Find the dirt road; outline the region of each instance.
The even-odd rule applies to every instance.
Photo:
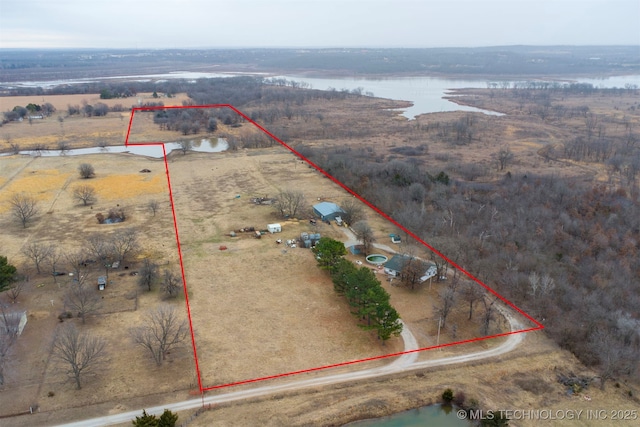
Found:
[[[195,409],[203,405],[212,405],[259,397],[288,391],[288,392],[307,388],[360,380],[431,367],[471,362],[498,356],[514,350],[523,340],[523,334],[512,334],[500,345],[490,349],[462,355],[417,362],[418,351],[404,354],[388,365],[354,372],[343,373],[279,384],[267,385],[250,389],[208,396],[203,399],[199,398],[149,408],[145,408],[147,413],[160,415],[165,409],[176,411]],[[66,424],[63,426],[72,427],[81,427],[104,426],[129,422],[142,413],[142,408],[138,410]],[[417,341],[409,329],[404,327],[402,335],[406,352],[418,349]],[[512,331],[523,330],[523,326],[506,308],[499,308],[510,324]]]

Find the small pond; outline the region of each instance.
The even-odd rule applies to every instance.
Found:
[[[79,155],[111,153],[127,153],[157,158],[163,158],[163,151],[160,143],[153,145],[138,145],[132,144],[128,145],[84,148],[61,151],[62,150],[43,150],[38,152],[30,150],[20,151],[19,154],[26,155],[46,157],[72,156]],[[213,139],[202,139],[198,141],[192,141],[192,145],[189,151],[214,153],[228,150],[228,142],[222,138],[215,138]],[[167,154],[175,150],[181,150],[181,144],[177,142],[164,143],[165,149]],[[0,156],[6,156],[14,153],[0,153]]]
[[[457,414],[458,409],[450,406],[443,406],[438,404],[436,405],[431,405],[394,414],[389,416],[380,418],[363,420],[347,424],[343,427],[408,427],[427,426],[450,427],[468,427],[472,425],[465,419],[460,419]]]

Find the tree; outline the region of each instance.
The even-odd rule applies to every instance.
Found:
[[[79,185],[74,188],[73,192],[73,196],[79,201],[83,202],[84,206],[95,203],[96,199],[95,193],[95,189],[91,186],[87,185]]]
[[[305,202],[304,194],[302,192],[295,190],[281,190],[275,198],[274,207],[281,216],[285,218],[295,218],[299,211],[300,211],[304,208]]]
[[[86,332],[82,333],[71,323],[68,322],[59,328],[54,338],[53,347],[53,355],[62,366],[63,371],[75,382],[77,390],[82,388],[82,380],[88,375],[92,373],[103,363],[106,356],[106,343],[103,339],[94,336]]]
[[[50,271],[52,274],[54,279],[54,283],[57,283],[57,277],[59,273],[58,268],[62,258],[63,254],[61,250],[55,245],[51,245],[51,249],[47,258],[46,262],[49,267]]]
[[[91,164],[85,163],[83,163],[79,165],[78,170],[81,178],[84,179],[88,179],[94,176],[95,176],[95,172],[94,168]]]
[[[449,285],[447,285],[441,297],[441,302],[439,306],[434,307],[436,312],[439,316],[442,323],[440,324],[444,330],[446,324],[446,320],[451,312],[454,306],[456,298],[456,290],[457,284],[454,279]]]
[[[41,242],[33,242],[28,244],[22,248],[22,253],[33,262],[36,268],[37,273],[41,275],[41,270],[40,268],[43,262],[45,262],[50,256],[54,248],[54,246],[50,244]]]
[[[447,388],[442,394],[442,400],[447,404],[451,404],[452,401],[454,397],[453,389]]]
[[[178,415],[167,409],[165,409],[162,415],[158,418],[157,416],[146,413],[146,410],[143,410],[142,416],[136,418],[132,423],[135,427],[175,427],[178,419]]]
[[[364,219],[364,210],[361,203],[357,199],[353,198],[349,198],[341,204],[341,208],[343,211],[341,217],[345,223],[349,224],[353,224]]]
[[[12,214],[22,225],[25,229],[30,220],[39,213],[36,199],[32,196],[25,193],[16,193],[11,197],[10,202]]]
[[[153,285],[158,277],[158,265],[147,258],[144,258],[142,267],[140,270],[138,280],[138,284],[143,287],[147,287],[148,291],[151,291]]]
[[[131,228],[119,230],[111,238],[110,244],[111,246],[113,254],[117,261],[124,262],[129,257],[135,254],[139,250],[138,235],[135,229]]]
[[[193,145],[192,141],[188,140],[183,140],[179,142],[180,149],[183,153],[183,155],[186,155],[186,152],[192,150],[193,146]],[[186,135],[188,133],[188,129],[186,134],[183,130],[183,133]]]
[[[316,255],[316,259],[321,269],[332,270],[340,259],[347,254],[346,248],[342,242],[326,237],[322,237],[316,244],[316,245],[313,249],[314,254]]]
[[[13,304],[15,304],[20,294],[29,280],[28,276],[16,281],[8,287],[7,293]]]
[[[131,332],[134,342],[149,351],[157,365],[161,365],[165,359],[167,354],[171,349],[180,345],[186,338],[188,334],[188,329],[186,320],[179,319],[174,307],[170,305],[162,305],[155,310],[148,313],[145,318],[143,326],[133,328]]]
[[[163,275],[163,281],[162,288],[166,295],[171,298],[176,297],[179,293],[181,289],[182,282],[180,277],[169,270],[164,270]]]
[[[86,316],[99,310],[101,307],[102,300],[96,289],[88,286],[84,282],[82,283],[72,284],[65,296],[65,307],[76,312],[81,319],[84,325],[86,321]]]
[[[4,256],[0,256],[0,292],[6,290],[15,280],[15,275],[17,270],[16,267],[8,263],[8,259]]]
[[[112,242],[106,240],[105,236],[95,233],[88,236],[85,240],[85,251],[91,254],[105,269],[105,273],[108,279],[108,274],[111,263],[117,256]]]
[[[153,199],[147,204],[148,209],[151,211],[153,216],[155,217],[156,213],[159,208],[159,203],[157,200]]]
[[[215,132],[217,129],[217,123],[216,119],[212,117],[213,118],[209,118],[207,128],[207,130],[211,132]]]
[[[461,294],[464,300],[469,303],[469,315],[468,320],[471,320],[473,315],[473,306],[475,302],[482,298],[483,293],[479,285],[473,282],[467,282],[464,287]]]
[[[421,279],[424,274],[426,270],[424,262],[419,259],[414,257],[410,257],[408,261],[405,263],[400,272],[400,281],[401,285],[412,290],[413,290],[421,283]]]
[[[9,358],[9,352],[16,340],[18,331],[18,327],[20,320],[20,316],[14,315],[8,311],[6,306],[0,301],[0,325],[3,325],[0,328],[0,386],[4,384],[5,379],[4,374],[4,369]]]
[[[496,156],[498,161],[499,171],[503,171],[504,169],[513,158],[514,156],[509,147],[502,147],[498,152]]]
[[[362,242],[364,247],[364,251],[365,255],[369,255],[375,239],[373,231],[366,221],[361,220],[352,225],[353,230],[357,239]]]
[[[489,301],[491,297],[486,296],[481,299],[483,303],[485,310],[482,319],[482,331],[483,335],[488,335],[491,323],[494,319],[494,312],[495,308],[494,305],[498,298],[494,298],[493,301]]]
[[[141,416],[137,416],[132,422],[133,425],[137,427],[156,427],[158,424],[158,420],[156,416],[148,413],[143,408],[143,412]]]

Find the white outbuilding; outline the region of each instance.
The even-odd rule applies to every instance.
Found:
[[[268,224],[267,226],[267,230],[271,233],[278,233],[282,231],[282,229],[281,224],[277,223],[273,223],[275,224]]]

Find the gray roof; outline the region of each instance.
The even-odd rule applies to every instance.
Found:
[[[336,213],[340,213],[344,212],[337,204],[329,202],[322,202],[313,206],[314,209],[323,216],[327,216]]]

